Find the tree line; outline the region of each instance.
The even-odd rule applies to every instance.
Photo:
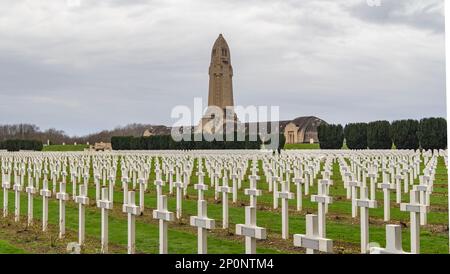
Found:
[[[35,140],[27,140],[13,139],[12,139],[4,141],[0,141],[0,150],[15,151],[23,150],[38,151],[42,151],[43,147],[43,143],[41,141]]]
[[[387,121],[376,121],[368,123],[353,123],[347,124],[344,129],[341,125],[327,124],[323,124],[318,127],[318,136],[321,149],[339,149],[343,147],[344,139],[348,149],[391,149],[393,145],[398,149],[443,149],[447,148],[447,124],[445,118],[424,118],[419,121],[410,119],[406,120],[398,120],[391,123]]]
[[[228,141],[226,136],[221,137],[223,141],[213,140],[211,141],[203,135],[199,136],[192,134],[190,140],[191,141],[174,141],[171,135],[157,135],[146,137],[120,136],[115,136],[111,138],[111,143],[113,150],[197,150],[220,149],[260,149],[263,144],[267,144],[267,142],[263,142],[259,136],[254,136],[246,135],[244,141],[237,141],[236,135],[232,137],[234,141]],[[285,138],[283,134],[279,134],[279,143],[278,148],[283,148],[285,143]]]
[[[141,136],[146,129],[152,129],[157,134],[170,132],[170,129],[165,126],[159,126],[143,124],[131,124],[124,126],[115,128],[111,130],[104,130],[83,136],[70,136],[63,131],[52,128],[45,130],[41,130],[37,125],[24,123],[22,124],[16,124],[0,125],[0,141],[4,141],[13,139],[28,140],[38,140],[45,144],[48,142],[51,144],[60,144],[64,143],[69,144],[73,143],[84,144],[88,143],[93,144],[97,142],[110,142],[112,136],[134,136],[136,137]]]

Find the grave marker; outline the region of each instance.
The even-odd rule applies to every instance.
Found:
[[[48,200],[51,196],[52,194],[51,190],[48,189],[48,182],[44,177],[43,184],[43,189],[40,190],[40,195],[42,196],[43,204],[43,210],[42,225],[42,229],[44,232],[47,231],[48,219]]]
[[[266,239],[266,229],[256,226],[256,208],[252,206],[246,206],[245,209],[245,224],[236,224],[236,234],[238,235],[245,236],[245,246],[246,254],[256,254],[256,239]]]
[[[196,227],[198,232],[198,254],[207,254],[207,229],[215,229],[215,220],[211,219],[207,217],[207,205],[205,200],[198,200],[198,216],[190,216],[190,225]]]
[[[318,216],[313,214],[307,214],[306,217],[306,235],[302,234],[294,234],[294,246],[306,248],[306,254],[313,254],[319,251],[328,253],[332,253],[333,247],[333,241],[319,236],[318,225]]]
[[[134,254],[136,249],[135,244],[135,222],[136,216],[140,214],[140,207],[135,205],[135,192],[133,191],[129,191],[128,194],[128,203],[123,205],[123,213],[127,213],[128,223],[128,241],[127,250],[128,254]]]
[[[79,207],[79,240],[78,244],[81,246],[84,245],[85,237],[85,206],[89,206],[89,199],[87,195],[87,188],[85,184],[80,184],[79,187],[79,195],[75,197],[75,203],[78,203]]]
[[[173,212],[169,212],[167,208],[167,196],[163,195],[162,195],[158,197],[159,201],[158,205],[158,209],[153,211],[153,218],[159,220],[159,250],[160,254],[167,254],[168,252],[168,236],[167,238],[168,222],[169,222],[174,220],[174,216]]]

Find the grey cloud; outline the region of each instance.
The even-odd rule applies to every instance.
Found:
[[[364,21],[380,24],[403,24],[418,28],[426,29],[437,32],[445,32],[444,4],[444,0],[429,0],[425,1],[409,0],[380,0],[382,5],[372,7],[367,4],[366,1],[361,1],[357,4],[349,8],[350,14]]]
[[[303,115],[316,115],[330,122],[344,123],[377,119],[421,118],[428,116],[445,116],[445,54],[443,32],[430,30],[431,22],[426,14],[434,12],[435,6],[419,9],[411,13],[403,12],[404,5],[392,6],[385,18],[373,19],[370,11],[358,11],[355,7],[356,0],[262,1],[221,0],[217,1],[188,0],[172,1],[94,1],[82,0],[80,8],[67,9],[61,0],[50,0],[43,2],[22,0],[9,4],[7,0],[0,2],[0,123],[32,122],[43,128],[55,127],[77,135],[136,122],[171,125],[175,121],[170,118],[172,107],[183,104],[192,107],[194,97],[202,97],[206,103],[208,88],[208,70],[211,47],[218,34],[222,32],[230,45],[234,75],[234,92],[236,105],[280,105],[280,119],[290,119]]]

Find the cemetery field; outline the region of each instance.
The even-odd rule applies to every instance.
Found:
[[[8,192],[8,217],[0,217],[0,253],[67,253],[67,245],[72,242],[77,242],[78,231],[79,206],[71,198],[66,203],[65,213],[66,233],[64,239],[59,239],[59,202],[53,195],[48,202],[48,231],[42,233],[43,200],[40,195],[34,195],[34,224],[27,227],[28,197],[26,192],[20,192],[20,219],[15,221],[14,216],[15,202],[15,193],[11,188]],[[256,187],[263,192],[257,199],[256,213],[258,226],[267,229],[267,239],[257,241],[256,253],[304,253],[305,249],[293,246],[293,234],[306,234],[305,214],[318,213],[318,204],[311,201],[310,195],[318,193],[318,181],[323,177],[318,174],[309,190],[309,195],[304,195],[302,211],[297,211],[295,198],[288,201],[289,227],[289,239],[282,239],[282,223],[281,202],[276,210],[273,206],[273,192],[269,191],[263,167],[263,160],[258,160],[257,171],[260,177]],[[333,253],[360,253],[360,216],[352,218],[352,202],[347,197],[339,164],[336,160],[331,166],[333,184],[329,189],[329,195],[335,200],[329,205],[326,217],[326,237],[333,240]],[[244,238],[236,234],[236,224],[245,224],[245,206],[250,205],[250,197],[244,194],[244,189],[251,188],[248,176],[242,182],[242,188],[238,191],[236,204],[229,200],[229,227],[222,230],[222,193],[215,198],[214,186],[204,192],[204,199],[207,203],[207,215],[216,221],[216,228],[208,231],[208,253],[245,253]],[[448,253],[448,193],[447,170],[443,156],[438,156],[433,191],[430,197],[430,212],[427,216],[428,224],[420,226],[420,241],[421,253]],[[182,217],[168,224],[168,252],[178,254],[183,253],[197,253],[197,228],[190,226],[189,218],[198,214],[197,210],[198,192],[193,186],[199,182],[195,172],[198,168],[198,159],[193,159],[193,170],[185,196],[182,200]],[[155,168],[155,161],[152,160],[147,188],[144,192],[144,212],[136,217],[135,243],[136,253],[159,253],[159,221],[152,218],[152,211],[157,208],[157,191],[153,183],[156,179]],[[379,207],[369,210],[369,229],[370,241],[385,247],[385,224],[399,224],[402,228],[402,241],[404,251],[410,251],[410,213],[401,211],[393,191],[390,196],[391,206],[391,221],[383,222],[383,191],[377,188],[375,197]],[[127,233],[128,217],[122,210],[123,198],[121,164],[119,160],[113,195],[113,208],[109,213],[109,253],[127,253]],[[93,168],[89,168],[88,190],[89,204],[85,209],[85,226],[86,240],[81,253],[101,253],[101,211],[96,205],[96,192]],[[169,183],[162,187],[162,191],[168,198],[168,210],[174,213],[177,209],[176,188],[170,193]],[[130,183],[128,188],[136,190],[136,202],[139,201],[139,185]],[[70,178],[67,182],[67,193],[72,194],[72,183]],[[401,201],[405,203],[409,201],[409,194],[402,193]],[[295,194],[296,186],[292,181],[289,190]],[[204,180],[205,185],[211,186],[210,178],[206,176]],[[0,196],[0,204],[3,204],[4,198],[3,192]],[[321,161],[320,166],[324,170],[325,163]],[[414,183],[419,184],[419,178],[415,178]],[[422,161],[420,169],[426,168]],[[23,180],[28,183],[28,174]],[[108,182],[104,181],[103,186],[108,186]],[[40,184],[42,189],[43,182],[41,177]],[[53,187],[50,180],[49,188]]]

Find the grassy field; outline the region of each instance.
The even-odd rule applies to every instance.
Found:
[[[296,149],[309,149],[307,150],[314,149],[320,149],[320,144],[318,143],[312,143],[314,144],[306,143],[301,143],[299,144],[285,144],[284,149],[289,149],[287,150]],[[348,149],[348,148],[344,142],[342,149]]]
[[[71,201],[67,203],[66,218],[68,236],[62,240],[57,239],[58,229],[58,201],[52,198],[49,204],[49,216],[50,232],[41,233],[39,221],[42,215],[42,200],[39,195],[34,198],[34,214],[36,221],[35,227],[26,228],[27,196],[22,192],[21,201],[21,222],[15,223],[10,215],[7,219],[0,217],[2,232],[0,236],[0,253],[24,252],[31,253],[64,253],[67,243],[76,241],[78,224],[78,206]],[[327,216],[327,237],[334,239],[335,253],[358,253],[360,236],[359,219],[351,219],[351,202],[346,200],[338,165],[334,164],[333,178],[334,184],[329,191],[336,201],[329,206],[329,212]],[[421,227],[421,246],[424,253],[448,253],[447,208],[447,172],[442,158],[439,158],[434,191],[431,197],[431,212],[428,216],[429,225]],[[244,223],[244,206],[249,204],[249,199],[240,189],[237,204],[230,203],[229,215],[230,229],[221,229],[222,211],[220,200],[214,201],[214,192],[210,189],[205,194],[208,204],[208,216],[215,219],[217,229],[209,232],[209,253],[244,253],[243,238],[234,234],[235,224]],[[258,198],[258,207],[257,218],[258,225],[268,229],[268,240],[258,241],[258,253],[303,253],[302,249],[293,247],[291,234],[291,240],[281,240],[281,216],[280,209],[273,210],[272,205],[273,194],[268,191],[263,175],[257,187],[263,190],[263,195]],[[189,216],[197,214],[197,194],[192,185],[198,181],[193,175],[188,191],[188,195],[183,202],[183,218],[169,224],[169,253],[196,253],[197,243],[196,229],[189,226]],[[153,183],[149,185],[144,198],[146,212],[136,220],[136,249],[142,253],[158,253],[158,224],[151,216],[151,212],[156,206],[156,195]],[[121,211],[123,194],[120,189],[121,183],[117,180],[114,196],[114,210],[110,213],[110,253],[125,253],[127,238],[127,217]],[[100,210],[94,206],[95,190],[91,180],[89,192],[91,204],[86,211],[86,226],[87,242],[83,252],[90,253],[98,253],[100,246]],[[305,233],[305,214],[317,212],[317,205],[309,201],[309,197],[303,197],[303,212],[298,212],[295,208],[295,201],[289,201],[290,233]],[[382,192],[378,190],[377,197],[380,208],[370,210],[370,241],[385,245],[385,225],[383,221]],[[404,250],[409,250],[409,213],[401,212],[395,201],[395,194],[391,194],[392,214],[393,223],[402,224],[403,246]],[[176,211],[175,192],[170,195],[167,185],[163,192],[169,196],[168,206],[171,211]],[[9,208],[11,216],[14,208],[14,193],[9,190]],[[248,181],[244,180],[242,189],[248,187]],[[310,193],[317,193],[316,187],[312,187]],[[72,187],[70,182],[67,187],[70,194]],[[291,185],[291,191],[295,192],[295,186]],[[403,195],[403,201],[407,201],[408,197]],[[0,205],[4,196],[0,195]],[[119,167],[118,179],[121,176]],[[154,180],[153,173],[150,181]],[[206,177],[206,183],[210,182]]]
[[[303,143],[299,144],[285,144],[284,149],[320,149],[320,147],[318,143],[311,144],[307,143]]]
[[[55,152],[56,151],[66,152],[73,151],[82,151],[90,146],[86,145],[79,144],[77,145],[53,145],[45,146],[43,147],[43,151]]]

